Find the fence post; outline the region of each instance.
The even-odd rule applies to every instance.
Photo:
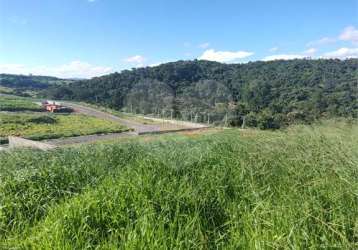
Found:
[[[246,124],[245,125],[246,121],[246,116],[243,116],[243,120],[241,128],[244,129]]]

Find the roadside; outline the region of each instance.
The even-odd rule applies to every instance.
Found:
[[[159,134],[166,133],[200,130],[208,128],[206,125],[181,121],[149,117],[138,115],[124,114],[110,110],[105,110],[100,107],[92,107],[85,104],[76,103],[65,101],[60,102],[64,107],[73,109],[74,113],[85,115],[87,117],[93,117],[93,119],[99,119],[105,122],[111,122],[117,125],[125,126],[131,130],[124,133],[124,131],[119,133],[114,131],[114,132],[77,135],[76,136],[59,138],[53,139],[35,140],[39,142],[45,143],[56,146],[61,146],[85,143],[92,143],[98,141],[116,140],[120,138],[131,137],[141,135]],[[3,144],[1,150],[8,148],[9,145]],[[22,105],[27,108],[30,104],[25,105],[25,103]],[[84,126],[92,126],[89,124],[85,123]],[[0,94],[0,96],[6,96],[11,97],[8,95],[4,95]],[[19,104],[16,101],[16,108]],[[33,98],[31,102],[35,102]],[[39,105],[38,100],[37,101],[37,105]],[[29,115],[31,113],[25,113]],[[37,124],[39,127],[41,124]]]
[[[171,131],[171,132],[187,130],[200,129],[207,128],[208,126],[202,124],[180,121],[164,119],[155,118],[137,115],[133,115],[133,119],[128,115],[124,118],[91,107],[70,102],[61,102],[66,106],[70,107],[76,112],[77,112],[96,117],[117,122],[132,129],[139,134],[156,133],[167,132]],[[145,124],[148,122],[150,124]]]

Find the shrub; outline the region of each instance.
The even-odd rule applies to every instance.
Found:
[[[54,117],[47,115],[42,115],[44,116],[33,117],[35,118],[31,118],[27,121],[29,122],[37,124],[53,124],[57,122],[57,121]]]

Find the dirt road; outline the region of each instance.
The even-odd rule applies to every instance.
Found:
[[[121,118],[105,112],[89,107],[69,102],[62,102],[64,105],[72,108],[76,111],[74,112],[82,113],[88,115],[94,116],[98,118],[108,120],[119,123],[130,128],[134,129],[135,132],[139,133],[160,131],[160,126],[158,125],[147,125],[143,124],[133,121]]]

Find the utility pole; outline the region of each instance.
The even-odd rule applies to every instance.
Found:
[[[225,119],[225,125],[227,128],[228,124],[228,116],[226,112]]]
[[[209,126],[210,123],[210,113],[208,113],[208,117],[207,122]]]
[[[173,108],[171,111],[171,120],[173,120]]]

